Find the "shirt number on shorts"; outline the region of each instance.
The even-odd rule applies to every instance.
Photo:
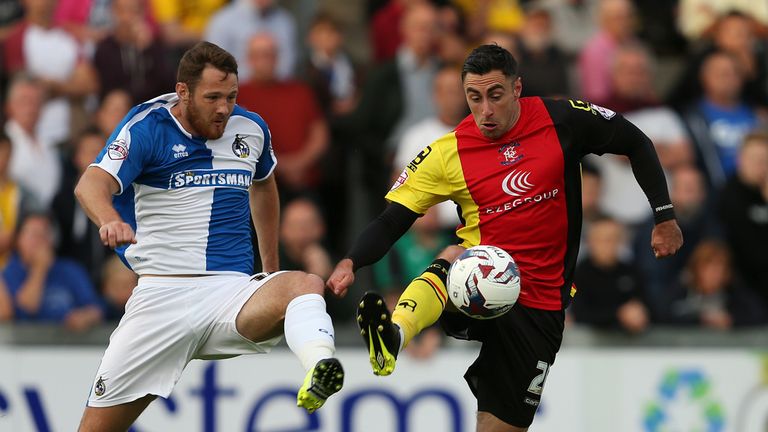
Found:
[[[542,372],[532,379],[532,380],[528,387],[527,391],[537,395],[541,396],[543,389],[549,370],[549,364],[543,361],[538,361],[536,368]]]

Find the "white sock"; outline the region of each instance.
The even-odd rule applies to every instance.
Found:
[[[306,371],[310,370],[320,360],[331,357],[335,354],[334,331],[331,319],[326,310],[326,304],[323,297],[317,294],[306,294],[294,298],[287,306],[284,323],[284,332],[286,341],[290,349],[299,359]]]
[[[399,325],[395,324],[394,324],[397,328],[400,336],[400,340],[398,350],[398,354],[403,351],[403,346],[405,338],[404,332],[402,328]]]

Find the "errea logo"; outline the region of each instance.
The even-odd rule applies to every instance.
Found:
[[[189,154],[186,150],[186,146],[182,144],[176,144],[172,147],[173,153],[174,151],[173,155],[176,159],[189,156]]]

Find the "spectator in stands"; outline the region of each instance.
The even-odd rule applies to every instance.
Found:
[[[164,42],[174,51],[179,59],[183,52],[197,42],[204,38],[205,29],[213,15],[228,3],[228,0],[149,0],[151,7],[151,15],[157,20]]]
[[[383,63],[391,61],[395,56],[402,43],[403,37],[400,31],[402,19],[407,8],[417,2],[410,0],[389,0],[387,3],[376,11],[371,18],[370,27],[370,44],[372,52],[372,59],[374,63]]]
[[[569,309],[575,322],[603,328],[620,328],[630,333],[639,333],[645,330],[649,323],[649,316],[644,302],[643,281],[638,269],[631,263],[620,260],[620,253],[626,240],[625,229],[618,221],[604,217],[593,221],[587,235],[588,253],[585,259],[577,265],[574,282],[577,292],[573,302]]]
[[[238,75],[240,82],[246,82],[252,77],[249,56],[250,41],[253,36],[260,33],[266,33],[271,34],[275,41],[278,50],[275,74],[278,79],[284,80],[294,76],[298,57],[298,46],[296,22],[292,15],[273,0],[236,0],[225,6],[212,17],[205,31],[205,39],[220,46],[234,55],[238,64]]]
[[[454,66],[444,66],[437,73],[433,82],[433,101],[436,112],[434,116],[430,116],[411,126],[405,131],[396,149],[395,156],[393,161],[392,182],[396,179],[428,144],[453,130],[468,114],[468,109],[461,80],[461,72]],[[455,204],[449,201],[438,204],[438,219],[441,227],[452,231],[459,222]]]
[[[103,315],[102,308],[99,298],[84,269],[75,262],[55,256],[53,241],[54,234],[49,217],[45,214],[33,213],[23,218],[18,231],[16,252],[3,271],[2,276],[14,301],[16,319],[20,321],[57,322],[62,324],[71,331],[84,331],[101,322]]]
[[[539,4],[549,10],[553,23],[554,41],[571,58],[575,58],[594,34],[594,28],[601,0],[539,0]]]
[[[520,51],[520,43],[514,34],[501,32],[488,32],[483,38],[480,44],[495,44],[507,50],[512,53],[514,58],[518,59],[521,56]]]
[[[520,76],[524,77],[523,96],[566,96],[571,94],[569,86],[568,69],[568,60],[564,52],[553,43],[552,21],[550,13],[546,8],[534,5],[528,8],[525,23],[520,34],[519,60],[520,64]]]
[[[14,0],[10,1],[3,2],[4,7],[0,9],[0,40],[5,40],[14,24],[23,18],[24,12],[23,6],[21,0]]]
[[[666,60],[674,60],[669,64],[676,65],[674,59],[684,55],[689,46],[686,40],[677,28],[678,8],[678,1],[656,0],[633,0],[636,10],[636,16],[639,23],[637,37],[644,42],[655,55],[662,57]],[[667,86],[667,74],[663,74],[660,84],[663,88]]]
[[[317,275],[324,279],[328,277],[332,270],[330,255],[323,245],[326,227],[320,211],[314,202],[306,198],[296,198],[285,205],[281,213],[280,239],[280,258],[281,268],[288,270],[300,270]]]
[[[39,79],[40,84],[44,86],[48,98],[40,115],[40,124],[38,136],[54,143],[59,143],[68,139],[71,131],[79,128],[84,121],[84,98],[96,92],[99,83],[94,69],[84,56],[76,39],[66,31],[54,25],[53,15],[56,2],[51,0],[27,1],[25,3],[25,14],[23,19],[15,25],[4,44],[4,66],[10,75],[24,71]]]
[[[110,251],[100,240],[99,227],[89,222],[87,215],[76,199],[73,192],[75,185],[88,166],[93,163],[105,145],[105,139],[100,130],[90,127],[73,140],[72,153],[64,165],[64,173],[60,187],[53,201],[54,217],[58,231],[57,255],[74,260],[86,270],[93,286],[98,286],[102,278],[101,272],[104,262]]]
[[[138,278],[136,274],[122,263],[118,255],[112,254],[105,262],[102,270],[101,293],[105,303],[105,319],[108,321],[118,321],[124,313],[126,305],[131,295],[134,288],[138,282]]]
[[[711,37],[704,40],[702,46],[697,49],[692,56],[684,61],[684,68],[668,97],[669,103],[677,107],[684,107],[689,103],[697,101],[702,95],[702,84],[699,79],[704,61],[713,53],[719,51],[729,53],[735,61],[742,80],[741,97],[746,101],[750,103],[764,106],[768,105],[768,67],[766,59],[765,41],[758,41],[755,32],[754,21],[748,16],[741,13],[732,11],[719,17]]]
[[[454,2],[462,8],[467,18],[468,38],[473,41],[481,39],[486,33],[491,32],[518,33],[521,29],[525,20],[525,15],[521,6],[521,2],[517,0],[454,0]]]
[[[768,3],[760,1],[726,0],[679,0],[678,24],[681,31],[690,41],[695,43],[717,31],[718,22],[721,17],[731,12],[737,12],[749,18],[752,26],[761,37],[768,37]]]
[[[725,245],[711,240],[707,240],[699,243],[691,255],[684,273],[681,276],[679,284],[669,287],[665,292],[665,300],[661,304],[663,308],[659,319],[660,323],[677,324],[700,325],[704,327],[722,330],[729,329],[733,324],[734,318],[729,310],[729,298],[732,287],[732,273],[730,256]]]
[[[611,83],[610,77],[611,67],[615,54],[619,46],[630,41],[634,38],[635,18],[633,6],[630,0],[602,0],[600,4],[598,19],[599,30],[587,43],[581,52],[578,63],[582,95],[586,100],[599,101],[604,100],[609,96]]]
[[[280,187],[281,199],[284,201],[300,193],[316,193],[322,180],[319,163],[329,146],[329,133],[327,123],[310,87],[302,82],[291,80],[281,80],[277,73],[280,53],[275,38],[269,33],[258,33],[250,39],[248,51],[248,62],[252,72],[251,78],[241,84],[237,102],[247,109],[258,113],[266,120],[273,138],[273,147],[279,161],[276,170],[276,178]],[[276,103],[276,101],[290,101],[290,103]]]
[[[105,140],[109,137],[131,108],[133,106],[130,94],[124,90],[120,89],[114,89],[104,95],[96,111],[93,115],[93,124],[100,132]]]
[[[14,234],[20,214],[24,212],[29,203],[26,194],[18,184],[10,178],[9,168],[12,152],[12,145],[8,136],[0,131],[0,268],[4,267],[10,255],[14,240]]]
[[[651,54],[644,45],[638,42],[627,42],[617,48],[611,64],[610,75],[610,87],[606,99],[592,101],[621,113],[626,113],[659,106],[661,102],[654,87],[656,78],[653,73],[653,62]]]
[[[341,29],[334,19],[327,14],[319,13],[313,20],[308,31],[307,44],[309,51],[307,63],[304,69],[304,78],[313,89],[322,109],[326,112],[326,116],[330,117],[347,114],[355,107],[357,96],[357,71],[350,58],[343,49],[344,40]]]
[[[110,4],[112,0],[58,0],[56,6],[54,14],[54,21],[56,25],[61,27],[71,34],[88,50],[92,50],[95,44],[105,37],[106,37],[113,23],[110,8]]]
[[[711,211],[712,203],[708,199],[705,179],[700,170],[691,164],[677,168],[671,172],[671,180],[670,195],[685,242],[675,255],[663,260],[656,259],[652,251],[642,239],[650,235],[654,225],[653,217],[649,217],[638,229],[635,235],[633,247],[635,262],[645,276],[647,303],[654,317],[658,316],[668,298],[667,291],[683,271],[693,251],[700,241],[710,238],[715,238],[721,235],[716,215]]]
[[[718,212],[727,242],[733,254],[733,261],[735,269],[749,287],[760,295],[768,306],[768,254],[764,252],[768,241],[768,134],[763,130],[746,135],[739,151],[737,169],[736,173],[730,177],[719,195]]]
[[[129,92],[132,104],[138,104],[164,93],[172,92],[176,81],[173,70],[169,64],[170,52],[160,39],[156,38],[154,32],[146,18],[144,7],[144,0],[112,0],[112,11],[114,26],[105,38],[97,44],[93,62],[98,73],[100,85],[99,92],[100,100],[113,89],[123,89]]]
[[[723,51],[709,53],[702,65],[700,79],[703,89],[703,96],[684,111],[683,118],[689,129],[696,147],[697,159],[707,175],[710,184],[716,188],[721,187],[728,177],[735,173],[739,149],[745,135],[758,125],[759,121],[756,110],[741,97],[743,79],[739,71],[738,64],[732,55]]]
[[[388,189],[391,170],[391,156],[406,129],[422,119],[435,115],[432,99],[432,83],[438,68],[434,50],[437,32],[437,17],[435,8],[427,3],[415,3],[407,9],[401,25],[403,41],[394,60],[375,68],[366,81],[358,107],[348,120],[356,135],[355,146],[360,158],[359,165],[366,168],[361,183],[370,202],[362,210],[364,214],[376,214],[385,204],[379,197]]]
[[[438,16],[437,23],[437,55],[441,64],[454,65],[462,65],[468,51],[466,28],[466,21],[463,10],[454,3],[447,3],[437,7]]]
[[[24,75],[18,75],[11,84],[5,106],[7,118],[4,128],[12,144],[12,151],[9,172],[12,179],[24,190],[29,192],[33,207],[48,209],[61,181],[61,168],[58,150],[51,141],[40,134],[40,116],[45,96],[45,91],[40,81]]]

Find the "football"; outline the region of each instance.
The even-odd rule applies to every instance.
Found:
[[[511,256],[506,251],[494,246],[480,245],[468,249],[451,265],[448,276],[447,285],[448,295],[456,308],[472,318],[481,319],[489,319],[498,317],[509,311],[517,301],[520,291],[520,277],[517,265]]]

